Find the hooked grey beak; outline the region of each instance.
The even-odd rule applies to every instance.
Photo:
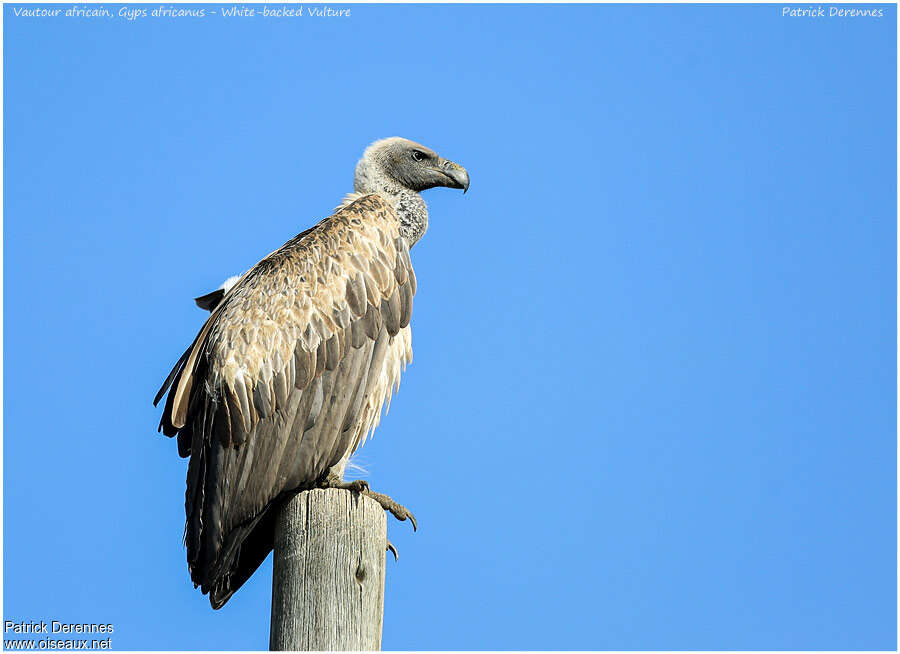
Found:
[[[466,169],[451,161],[445,160],[442,165],[441,172],[450,179],[452,183],[447,185],[448,187],[462,189],[465,194],[469,187],[469,177]]]

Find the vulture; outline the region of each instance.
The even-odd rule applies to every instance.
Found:
[[[374,430],[411,357],[410,317],[417,284],[409,253],[427,229],[429,212],[419,192],[436,187],[468,190],[469,178],[465,168],[410,140],[396,137],[373,142],[365,151],[355,168],[354,189],[332,214],[290,240],[238,277],[229,279],[220,289],[195,300],[211,313],[194,340],[174,366],[154,399],[154,407],[166,396],[159,431],[176,439],[179,456],[188,458],[184,537],[191,580],[209,599],[213,609],[221,608],[253,573],[273,548],[275,512],[281,501],[297,491],[314,488],[347,488],[367,495],[400,520],[416,521],[409,511],[386,495],[372,491],[364,481],[343,482],[343,471],[349,457]]]

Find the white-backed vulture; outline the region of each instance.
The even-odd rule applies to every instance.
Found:
[[[209,598],[213,608],[220,608],[257,568],[273,548],[274,508],[290,493],[316,487],[347,487],[371,496],[400,520],[413,517],[406,509],[386,496],[372,492],[364,482],[342,482],[345,462],[374,429],[411,356],[410,317],[417,282],[408,251],[426,231],[428,216],[420,191],[439,186],[468,190],[469,178],[465,169],[411,140],[392,138],[372,143],[357,164],[353,191],[333,214],[272,252],[239,278],[196,301],[212,312],[194,341],[177,362],[154,400],[155,405],[168,392],[159,429],[167,436],[177,436],[178,454],[190,458],[187,475],[185,543],[191,579]]]

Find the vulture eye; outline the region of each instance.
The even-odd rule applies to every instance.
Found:
[[[415,150],[412,153],[412,158],[416,161],[421,161],[426,158],[424,154],[421,151]]]

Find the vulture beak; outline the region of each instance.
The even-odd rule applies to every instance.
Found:
[[[465,194],[469,187],[469,177],[467,171],[461,166],[451,161],[443,160],[440,170],[451,182],[445,185],[451,188],[462,189]]]

